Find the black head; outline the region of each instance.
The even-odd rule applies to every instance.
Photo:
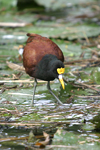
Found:
[[[48,66],[49,70],[48,71],[50,74],[54,79],[57,78],[58,78],[59,74],[57,70],[63,68],[64,68],[64,66],[63,62],[57,59],[53,59],[53,60],[49,62]]]
[[[55,80],[53,79],[58,78],[60,77],[61,79],[61,74],[65,73],[64,72],[64,65],[62,61],[58,60],[58,58],[54,55],[48,54],[47,56],[46,54],[38,64],[36,67],[36,72],[35,70],[36,74],[36,78],[47,81]]]

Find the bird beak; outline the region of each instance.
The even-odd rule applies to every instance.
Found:
[[[58,77],[63,89],[65,89],[65,87],[62,75],[61,73]]]
[[[65,89],[65,87],[62,75],[65,71],[65,68],[58,68],[57,71],[59,75],[58,76],[58,77],[63,89]]]

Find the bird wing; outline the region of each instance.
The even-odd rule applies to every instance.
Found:
[[[50,54],[54,55],[60,60],[63,62],[64,61],[64,57],[62,52],[60,48],[52,41],[49,39],[45,37],[43,37],[40,35],[32,33],[32,34],[29,33],[26,35],[30,37],[27,40],[26,46],[24,47],[23,58],[23,64],[26,69],[27,74],[29,69],[30,70],[32,69],[33,71],[35,67],[39,62],[46,54]]]

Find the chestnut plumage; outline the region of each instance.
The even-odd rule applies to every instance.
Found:
[[[23,65],[25,68],[26,73],[35,78],[34,89],[32,104],[33,104],[34,100],[34,98],[37,80],[35,79],[39,79],[43,80],[48,81],[47,87],[50,92],[57,100],[61,105],[62,103],[54,94],[51,90],[50,85],[50,81],[56,79],[54,78],[59,78],[60,81],[63,88],[64,88],[64,83],[62,77],[63,72],[64,74],[64,63],[63,65],[64,58],[63,54],[61,50],[54,42],[47,38],[37,34],[31,33],[33,34],[29,33],[26,35],[29,36],[28,40],[27,40],[25,48],[24,46],[23,59]]]

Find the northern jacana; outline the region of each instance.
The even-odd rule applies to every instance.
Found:
[[[35,78],[34,87],[32,103],[33,106],[34,101],[34,97],[37,84],[37,79],[39,79],[43,80],[48,81],[47,86],[47,87],[49,91],[56,99],[59,103],[59,104],[63,104],[59,99],[52,91],[50,87],[50,81],[55,80],[53,79],[58,78],[62,85],[63,89],[65,88],[64,83],[62,76],[65,70],[63,62],[64,61],[64,57],[62,52],[61,50],[54,42],[47,38],[37,34],[31,33],[33,34],[29,33],[26,35],[30,38],[27,39],[26,46],[24,47],[23,58],[23,65],[25,68],[26,73],[30,75],[30,76]]]

